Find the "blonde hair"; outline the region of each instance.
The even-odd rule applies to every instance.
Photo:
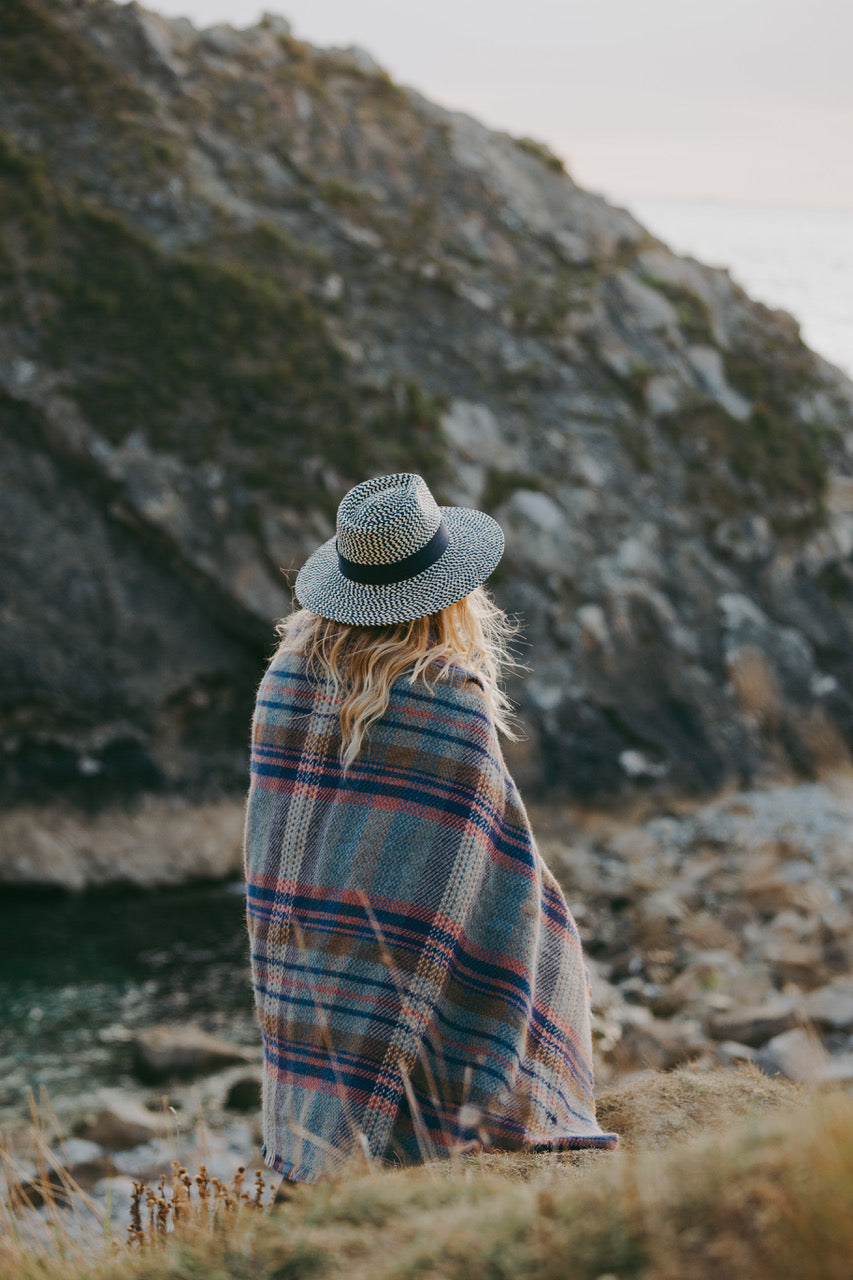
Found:
[[[392,683],[405,672],[434,690],[435,683],[450,677],[453,664],[480,678],[484,689],[484,700],[495,727],[513,741],[518,736],[512,724],[512,705],[500,685],[506,668],[522,666],[510,654],[508,644],[518,627],[481,586],[462,599],[435,613],[409,621],[382,626],[356,626],[331,621],[299,607],[275,628],[280,640],[278,652],[306,656],[314,673],[329,678],[335,691],[345,693],[340,715],[341,757],[345,769],[357,758],[370,727],[388,708]]]

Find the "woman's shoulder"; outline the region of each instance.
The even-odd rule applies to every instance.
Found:
[[[441,721],[451,720],[457,732],[484,742],[490,735],[492,723],[484,683],[478,674],[456,664],[443,665],[439,676],[433,672],[415,680],[406,674],[395,683],[392,697],[397,696],[405,702],[415,700],[418,716],[430,715]]]
[[[440,662],[416,682],[412,683],[409,677],[404,677],[404,681],[408,681],[407,687],[420,687],[424,685],[437,694],[441,694],[452,701],[458,695],[463,699],[467,699],[476,705],[483,705],[485,698],[485,685],[479,674],[456,662]]]
[[[446,682],[449,687],[477,696],[478,690],[482,694],[485,690],[484,682],[479,674],[457,663],[449,663],[445,665],[442,683]]]

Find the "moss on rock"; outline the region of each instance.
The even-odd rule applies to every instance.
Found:
[[[327,505],[325,487],[314,466],[309,480],[305,460],[318,458],[343,478],[358,478],[365,472],[418,464],[435,475],[440,462],[436,441],[441,404],[413,378],[379,387],[359,387],[320,307],[297,280],[306,274],[288,239],[267,225],[252,232],[244,264],[232,242],[221,261],[192,252],[169,254],[119,216],[52,186],[38,160],[24,156],[9,139],[0,139],[0,234],[19,245],[14,259],[0,269],[14,289],[7,304],[22,322],[38,298],[38,325],[32,335],[38,358],[61,375],[92,426],[114,445],[139,431],[155,450],[170,452],[194,465],[213,458],[229,463],[255,488],[274,490],[278,499],[302,508],[308,501]],[[262,274],[256,254],[266,252],[267,272]]]

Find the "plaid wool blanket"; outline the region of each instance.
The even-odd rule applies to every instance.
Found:
[[[264,1050],[263,1123],[265,1163],[292,1180],[313,1181],[355,1150],[378,1158],[416,1160],[482,1147],[616,1147],[618,1136],[601,1130],[594,1116],[589,977],[577,929],[561,890],[540,858],[520,795],[507,771],[479,681],[454,667],[431,689],[404,676],[394,685],[388,712],[370,730],[369,743],[345,773],[340,763],[339,698],[294,655],[276,655],[261,682],[255,710],[244,852],[252,981]]]

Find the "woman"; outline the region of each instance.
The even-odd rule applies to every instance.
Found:
[[[484,512],[437,505],[421,476],[398,473],[353,487],[338,507],[337,534],[312,554],[298,575],[294,592],[301,607],[280,628],[281,643],[260,685],[253,723],[252,770],[246,820],[245,865],[253,989],[264,1043],[263,1160],[290,1180],[313,1182],[353,1153],[406,1162],[482,1148],[616,1147],[618,1135],[602,1132],[595,1119],[589,1010],[589,977],[574,921],[558,886],[539,856],[521,799],[503,761],[497,732],[507,732],[507,702],[497,686],[508,624],[481,587],[502,556],[504,535]]]

